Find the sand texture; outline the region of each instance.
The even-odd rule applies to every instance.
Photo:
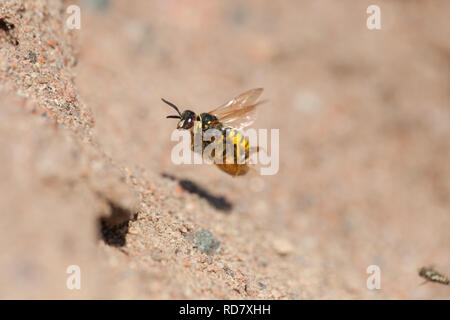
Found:
[[[430,265],[450,276],[450,5],[450,1],[385,1],[381,3],[383,29],[371,32],[366,27],[368,1],[150,1],[146,0],[114,1],[1,0],[0,11],[0,298],[128,299],[449,299],[450,286],[429,283],[422,285],[417,269]],[[175,165],[171,160],[171,135],[177,121],[164,118],[173,112],[160,98],[200,112],[208,111],[247,89],[265,87],[255,128],[280,128],[280,168],[277,175],[232,178],[210,165]],[[81,29],[68,30],[66,8],[74,3],[81,7]],[[367,266],[378,265],[381,271],[381,290],[367,290]],[[80,266],[81,290],[69,290],[66,285],[69,265]]]

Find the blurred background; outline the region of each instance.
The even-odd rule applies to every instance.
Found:
[[[400,293],[399,297],[426,297],[427,289],[450,298],[448,288],[436,286],[418,287],[417,268],[432,264],[450,274],[450,40],[449,3],[445,1],[380,2],[382,30],[368,30],[366,9],[373,1],[229,1],[223,2],[203,1],[95,1],[92,9],[82,25],[79,72],[77,82],[86,101],[96,114],[97,128],[109,152],[145,167],[190,179],[227,197],[237,207],[252,211],[255,219],[265,216],[279,232],[293,233],[295,244],[312,253],[325,255],[328,272],[336,275],[350,289],[361,286],[361,281],[355,284],[354,278],[366,278],[366,268],[374,263],[382,269],[382,289]],[[277,175],[251,179],[232,179],[210,166],[174,166],[170,159],[170,135],[177,121],[164,119],[172,111],[160,101],[161,96],[181,106],[190,106],[198,112],[210,110],[242,92],[253,87],[265,87],[262,98],[270,101],[260,108],[255,128],[280,128],[280,169]]]
[[[437,284],[419,285],[424,281],[418,275],[419,267],[433,265],[444,274],[450,275],[450,42],[450,1],[250,1],[85,0],[78,2],[82,14],[81,29],[75,33],[77,60],[74,82],[95,120],[94,132],[103,151],[116,161],[154,173],[163,184],[178,179],[229,205],[231,210],[219,214],[223,229],[214,229],[214,219],[205,223],[223,243],[239,236],[247,247],[239,263],[251,269],[247,275],[251,277],[268,267],[273,287],[268,293],[229,295],[189,293],[164,295],[164,285],[152,296],[159,298],[183,297],[254,298],[388,298],[407,299],[450,298],[450,287]],[[253,128],[280,128],[280,170],[275,176],[231,178],[213,166],[173,165],[170,151],[175,144],[169,140],[177,121],[164,118],[174,112],[159,100],[165,98],[183,109],[187,106],[198,112],[209,111],[250,88],[264,87],[262,98],[268,100],[260,109]],[[369,30],[366,25],[368,5],[377,4],[381,10],[381,30]],[[366,268],[375,264],[381,268],[381,290],[368,290]],[[263,258],[253,259],[252,242],[269,241],[271,250],[257,252]],[[213,211],[200,192],[194,192],[195,201],[205,202],[199,210]],[[246,232],[232,233],[241,223],[252,227]]]

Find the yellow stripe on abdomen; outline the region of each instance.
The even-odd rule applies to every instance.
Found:
[[[200,130],[202,129],[202,122],[200,121],[196,121],[195,123],[194,130],[194,134],[197,134],[199,131]]]
[[[247,139],[240,132],[235,129],[233,129],[229,131],[229,136],[232,140],[234,142],[232,143],[236,145],[236,159],[240,159],[241,155],[241,151],[244,151],[245,154],[249,149],[249,143]]]

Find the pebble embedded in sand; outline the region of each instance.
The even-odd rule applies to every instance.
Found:
[[[273,247],[278,254],[282,256],[284,256],[290,254],[294,251],[294,247],[292,243],[285,239],[280,238],[273,240]]]
[[[35,63],[37,62],[37,56],[31,49],[26,56],[26,59],[30,61],[30,62],[34,64]]]
[[[162,250],[158,248],[154,248],[151,253],[151,257],[153,260],[158,262],[162,260],[163,258],[163,254]]]
[[[271,292],[272,295],[274,299],[280,299],[282,295],[280,291],[276,289],[273,289]]]
[[[193,241],[194,247],[196,247],[200,252],[208,254],[212,254],[216,251],[220,244],[220,241],[215,238],[210,231],[206,230],[201,230],[193,234],[189,235],[188,240]]]

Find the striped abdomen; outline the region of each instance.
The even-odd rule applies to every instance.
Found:
[[[212,143],[216,146],[222,143],[222,155],[216,155],[214,150],[211,155],[214,162],[220,169],[233,176],[243,175],[247,173],[249,169],[248,163],[250,146],[248,139],[240,132],[233,128],[223,128],[219,121],[215,121],[210,123],[206,123],[201,121],[197,121],[192,132],[192,147],[194,150],[194,135],[199,133],[201,128],[205,133],[208,129],[213,128],[221,131],[221,137],[216,141],[202,141],[202,153],[204,152],[205,148]],[[218,163],[220,158],[223,163]]]

